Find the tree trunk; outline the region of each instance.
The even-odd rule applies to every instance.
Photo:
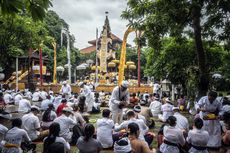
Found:
[[[199,72],[198,89],[198,98],[207,94],[208,89],[209,81],[207,70],[206,61],[206,57],[203,46],[201,35],[201,27],[200,22],[202,6],[203,6],[203,1],[201,0],[193,0],[193,8],[192,12],[193,18],[193,23],[194,37],[195,41],[196,49],[198,60]]]

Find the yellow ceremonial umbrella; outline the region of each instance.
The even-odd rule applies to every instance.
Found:
[[[120,61],[116,59],[112,60],[112,62],[118,64]]]
[[[136,65],[129,65],[129,69],[134,70],[136,69]]]
[[[109,62],[108,65],[108,67],[112,68],[116,66],[117,65],[113,62]]]
[[[136,64],[132,61],[128,61],[127,60],[126,65],[134,65]]]

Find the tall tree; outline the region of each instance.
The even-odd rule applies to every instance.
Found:
[[[203,45],[203,39],[215,40],[217,41],[228,42],[230,37],[230,19],[229,21],[230,13],[230,1],[224,0],[178,0],[134,0],[128,0],[128,8],[123,12],[122,17],[129,20],[132,26],[140,27],[145,30],[145,35],[148,39],[148,44],[152,47],[157,51],[162,47],[161,39],[165,36],[171,36],[175,37],[179,39],[183,37],[192,37],[194,40],[194,44],[196,48],[197,62],[199,68],[198,95],[201,96],[205,95],[208,89],[209,83],[209,74],[207,70],[208,65],[206,51]]]

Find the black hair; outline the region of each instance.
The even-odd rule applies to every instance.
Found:
[[[85,137],[84,135],[84,141],[88,142],[88,141],[93,135],[95,131],[95,126],[94,128],[93,124],[87,123],[89,124],[86,124],[84,129],[84,133]]]
[[[197,118],[194,120],[194,124],[197,129],[201,129],[203,126],[203,120],[201,118]]]
[[[223,115],[223,119],[224,123],[230,125],[230,112],[225,112]]]
[[[110,114],[111,111],[108,109],[104,109],[102,112],[102,117],[104,117],[108,118]]]
[[[133,93],[132,96],[135,97],[136,95],[136,93]]]
[[[15,118],[17,119],[13,119],[12,122],[12,127],[19,127],[20,128],[22,124],[22,120],[19,118]]]
[[[128,124],[129,134],[138,136],[139,127],[138,124],[137,124],[133,122],[133,123]]]
[[[176,124],[176,118],[173,116],[169,116],[166,122],[171,126],[175,126]]]
[[[66,99],[62,99],[61,103],[67,103],[67,100]]]
[[[127,117],[134,117],[135,116],[135,112],[131,110],[127,112]]]
[[[42,117],[42,121],[46,122],[50,122],[51,120],[50,119],[51,111],[52,111],[54,106],[52,105],[54,104],[50,104],[49,103],[48,108],[44,113]]]
[[[208,94],[208,96],[210,96],[214,98],[218,97],[217,96],[217,92],[213,91],[210,91]]]
[[[60,127],[59,123],[54,122],[54,123],[51,124],[49,128],[49,134],[47,138],[45,139],[43,148],[44,152],[49,149],[51,145],[55,142],[57,136],[58,138],[58,135],[59,137]]]

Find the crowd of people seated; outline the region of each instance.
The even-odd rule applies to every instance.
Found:
[[[35,152],[36,148],[35,142],[42,142],[43,153],[66,153],[70,152],[71,146],[76,146],[80,153],[97,153],[103,150],[112,150],[116,153],[187,153],[217,153],[221,150],[230,153],[230,106],[228,102],[218,97],[216,92],[210,91],[208,95],[201,98],[195,103],[194,108],[197,113],[193,115],[188,114],[186,98],[182,95],[175,103],[168,97],[162,97],[157,93],[151,93],[145,92],[143,95],[134,93],[130,94],[128,90],[130,84],[124,80],[121,85],[114,88],[111,94],[102,92],[98,93],[94,93],[85,83],[80,82],[81,92],[76,95],[72,93],[71,88],[65,81],[59,93],[55,93],[52,91],[41,91],[37,89],[33,92],[28,90],[20,91],[12,91],[8,90],[0,92],[0,150],[4,153],[19,153],[28,151]],[[101,113],[101,118],[95,120],[94,124],[89,123],[91,113]],[[155,122],[161,122],[162,126],[156,134],[152,132],[151,128],[154,128]],[[151,148],[154,141],[158,144],[156,148]],[[15,106],[15,110],[9,111],[10,106]],[[188,115],[192,123],[189,123]]]

